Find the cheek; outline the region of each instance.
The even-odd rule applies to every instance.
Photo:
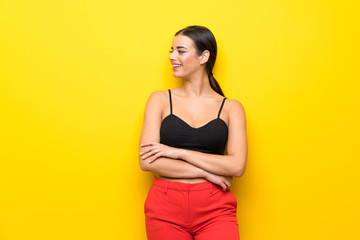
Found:
[[[180,59],[183,63],[185,65],[192,65],[193,67],[193,64],[197,63],[197,59],[193,56],[189,56],[190,55],[186,56],[182,56]]]

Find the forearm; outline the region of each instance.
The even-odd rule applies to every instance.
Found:
[[[187,162],[180,160],[172,159],[164,157],[160,157],[155,161],[151,163],[145,160],[140,159],[140,165],[142,170],[146,171],[153,172],[166,177],[177,178],[206,178],[207,172],[202,169],[191,164]]]
[[[196,151],[181,149],[180,151],[179,158],[199,168],[214,174],[226,176],[233,176],[240,177],[244,173],[246,161],[246,156],[241,157],[237,156],[227,155],[223,155],[209,154]]]

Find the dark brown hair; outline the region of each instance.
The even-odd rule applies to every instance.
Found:
[[[186,36],[190,38],[194,41],[196,50],[199,57],[206,49],[210,52],[210,56],[206,64],[206,71],[208,75],[210,85],[212,89],[224,97],[224,94],[215,78],[213,76],[212,72],[215,64],[217,52],[217,46],[215,38],[211,31],[205,27],[196,25],[192,25],[182,29],[178,31],[175,35],[176,36],[180,34]]]

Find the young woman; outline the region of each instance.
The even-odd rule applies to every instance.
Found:
[[[239,239],[238,224],[236,216],[237,200],[229,189],[233,176],[241,177],[245,170],[247,155],[247,143],[245,113],[242,104],[238,101],[225,98],[223,93],[212,72],[216,59],[217,47],[215,38],[210,30],[201,26],[189,26],[177,32],[173,40],[169,58],[173,68],[173,77],[184,79],[184,84],[178,88],[154,91],[148,99],[145,111],[142,133],[140,138],[139,159],[141,169],[155,173],[154,180],[146,198],[144,207],[147,236],[149,240],[160,240],[164,239],[179,240],[188,240],[192,239],[201,240],[223,239],[230,240]]]

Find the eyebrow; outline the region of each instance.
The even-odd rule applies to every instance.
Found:
[[[188,49],[186,47],[182,46],[178,46],[175,48],[180,49],[178,48],[183,48]],[[173,49],[173,47],[170,48]]]

